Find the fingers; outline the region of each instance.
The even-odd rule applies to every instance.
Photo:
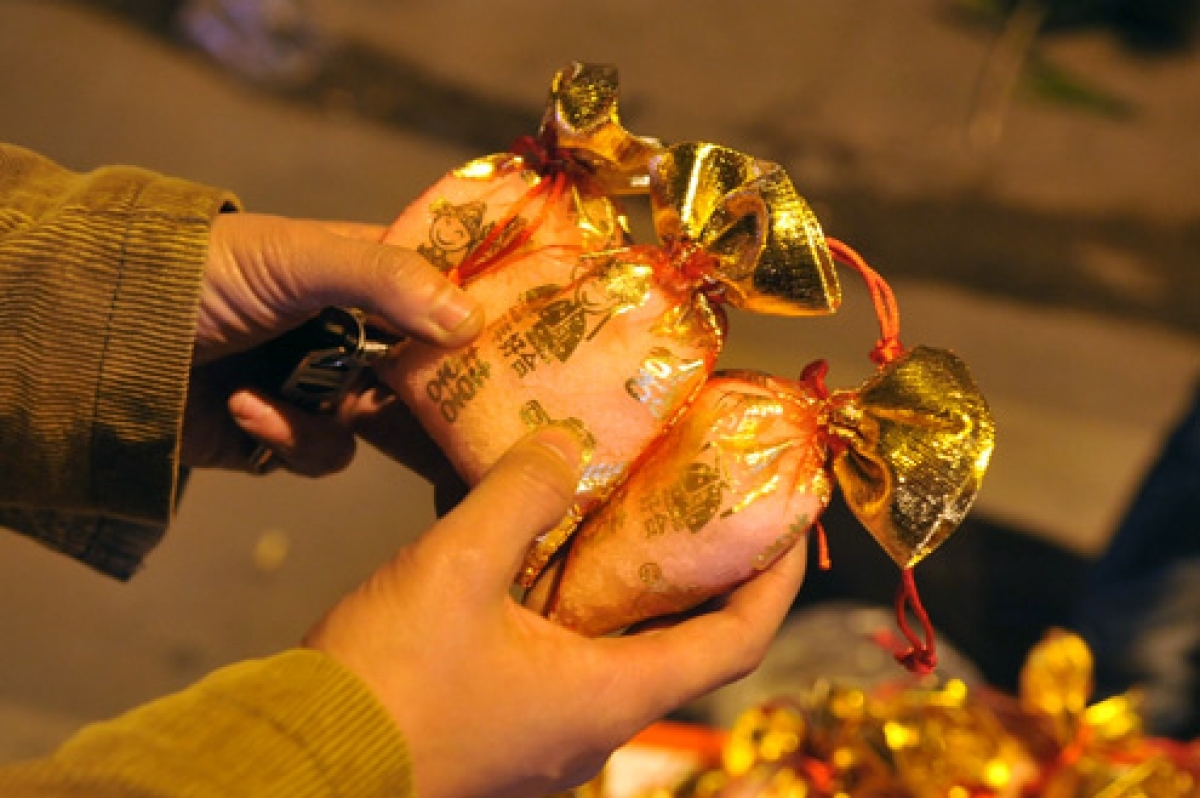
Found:
[[[238,391],[231,396],[228,405],[229,412],[236,424],[245,432],[280,458],[289,471],[304,476],[316,477],[339,472],[349,465],[355,450],[355,437],[333,418],[311,414],[285,402],[268,399],[248,391]]]
[[[349,393],[338,409],[338,419],[365,441],[433,484],[453,478],[454,470],[445,455],[404,402],[384,384],[376,383],[365,390]]]
[[[610,640],[615,660],[634,670],[630,677],[655,705],[651,712],[665,713],[701,695],[746,675],[758,666],[790,608],[802,583],[806,568],[806,547],[801,542],[771,566],[735,590],[721,609],[686,620],[675,626],[634,636]]]
[[[327,221],[318,222],[323,228],[339,236],[373,242],[381,242],[387,231],[386,227],[374,224],[348,221]]]
[[[360,308],[378,319],[392,331],[444,346],[467,344],[483,327],[483,314],[477,302],[450,281],[416,252],[331,232],[327,227],[293,224],[289,234],[287,257],[297,280],[297,298],[309,297],[320,298],[322,305],[342,305]],[[342,229],[363,234],[352,227]]]
[[[436,526],[436,543],[442,550],[471,561],[476,580],[484,595],[494,594],[498,585],[508,589],[531,543],[536,536],[550,530],[564,518],[572,503],[578,482],[582,446],[576,436],[564,428],[546,427],[530,435],[505,454],[466,498]]]

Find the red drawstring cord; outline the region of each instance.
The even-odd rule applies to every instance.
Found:
[[[526,244],[549,215],[552,208],[556,206],[566,189],[569,179],[565,173],[557,172],[552,177],[540,179],[538,183],[509,206],[507,212],[494,223],[487,236],[455,267],[448,274],[449,279],[460,285],[488,269],[502,262]],[[532,201],[544,195],[545,199],[537,213],[509,242],[497,249],[493,249],[498,240],[505,234],[509,226]]]
[[[820,358],[807,365],[801,373],[801,381],[806,384],[817,398],[823,401],[828,399],[830,395],[825,379],[828,372],[828,362]],[[830,570],[832,566],[827,535],[823,525],[819,518],[814,524],[817,535],[818,561],[819,568],[824,571]],[[839,440],[831,439],[827,443],[832,453],[838,451],[845,446]]]
[[[523,158],[527,166],[540,174],[539,182],[508,207],[504,216],[497,220],[488,234],[461,262],[448,273],[449,279],[460,285],[488,269],[502,262],[530,240],[562,197],[571,179],[568,175],[572,162],[559,157],[552,137],[540,140],[531,136],[521,136],[510,146],[510,152]],[[531,202],[542,196],[546,197],[538,212],[512,239],[499,249],[492,250],[512,223]]]
[[[932,673],[936,667],[937,659],[934,630],[928,615],[921,602],[911,567],[902,569],[901,574],[901,584],[897,592],[895,604],[897,622],[910,647],[906,650],[894,652],[898,662],[911,672],[921,675]],[[906,608],[911,608],[921,624],[924,639],[918,637],[908,625]]]
[[[878,642],[892,650],[898,662],[911,672],[922,675],[933,672],[937,662],[935,635],[932,624],[920,598],[911,568],[903,568],[895,600],[896,622],[907,643],[907,648],[890,634],[878,635]],[[880,366],[888,364],[905,353],[900,340],[900,323],[898,306],[890,286],[853,248],[838,240],[827,237],[827,243],[835,261],[856,270],[863,279],[872,299],[880,330],[880,338],[869,354],[870,359]],[[820,359],[806,367],[801,378],[814,392],[819,399],[827,399],[830,395],[824,381],[829,365]],[[908,622],[907,613],[910,609],[922,626],[923,638],[914,632]],[[831,448],[835,453],[840,442],[832,441]]]
[[[857,271],[862,277],[871,296],[875,308],[881,335],[875,347],[869,355],[872,361],[880,365],[884,365],[900,356],[905,351],[899,339],[900,325],[898,306],[890,286],[858,253],[845,243],[832,238],[827,238],[827,244],[836,261]]]

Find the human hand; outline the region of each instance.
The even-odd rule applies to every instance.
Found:
[[[355,306],[388,331],[447,346],[467,344],[482,328],[482,312],[472,300],[415,252],[378,244],[384,228],[367,225],[312,222],[251,214],[224,214],[215,219],[201,291],[194,360],[184,431],[182,459],[187,466],[249,468],[251,454],[259,443],[268,447],[289,470],[313,476],[341,470],[353,455],[355,442],[346,413],[332,417],[314,415],[249,386],[263,367],[259,345],[303,323],[327,305]],[[402,455],[406,435],[420,442],[419,428],[414,424],[391,431],[393,454]],[[382,407],[386,400],[377,397],[373,401]]]
[[[567,513],[578,478],[579,444],[568,431],[551,427],[532,434],[503,457],[461,504],[339,603],[308,635],[304,643],[339,660],[372,689],[405,735],[413,764],[416,793],[424,798],[465,798],[545,795],[581,783],[597,773],[611,752],[645,726],[687,701],[750,672],[760,661],[803,580],[806,548],[800,545],[706,613],[666,622],[622,637],[590,639],[564,629],[515,602],[509,590],[532,537],[551,528]]]

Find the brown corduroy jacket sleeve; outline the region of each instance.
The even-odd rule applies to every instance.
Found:
[[[212,219],[223,210],[236,208],[236,199],[225,192],[130,167],[106,167],[87,174],[72,173],[26,149],[0,144],[0,523],[110,575],[128,579],[162,535],[170,519],[179,484],[178,451],[201,279]]]
[[[27,150],[0,144],[0,522],[113,576],[128,578],[160,537],[170,518],[179,483],[178,451],[201,279],[212,218],[237,200],[223,192],[129,167],[104,168],[85,175],[71,173]],[[295,650],[264,660],[233,664],[181,692],[138,708],[119,718],[87,727],[46,759],[0,767],[0,796],[7,798],[123,798],[161,796],[300,798],[343,796],[412,798],[411,771],[404,742],[393,721],[362,682],[331,659],[315,651]]]

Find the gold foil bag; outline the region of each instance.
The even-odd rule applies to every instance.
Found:
[[[680,419],[655,444],[613,496],[589,516],[575,534],[561,574],[548,575],[530,596],[530,605],[541,605],[549,619],[588,636],[602,635],[646,619],[681,612],[734,587],[766,567],[803,538],[829,501],[832,488],[825,467],[827,451],[819,429],[820,401],[800,386],[754,372],[714,374]]]
[[[858,390],[830,392],[812,380],[791,381],[752,372],[721,372],[711,378],[678,421],[657,441],[613,496],[583,522],[572,541],[561,573],[548,574],[531,594],[528,601],[558,623],[588,635],[605,634],[649,618],[683,612],[744,582],[805,537],[829,502],[835,479],[850,505],[874,535],[893,550],[904,569],[936,547],[960,519],[978,487],[987,456],[962,442],[962,424],[989,426],[991,417],[960,360],[947,351],[919,346],[888,363]],[[954,385],[952,394],[931,398],[913,386],[915,381],[932,390]],[[922,381],[931,372],[940,379]]]
[[[1143,737],[1135,692],[1091,703],[1091,653],[1079,635],[1052,629],[1026,658],[1017,697],[957,680],[887,681],[868,688],[848,682],[819,680],[744,710],[724,738],[720,764],[704,765],[664,786],[634,793],[634,798],[860,798],[1200,798],[1200,741],[1185,742]],[[611,798],[598,779],[575,798]]]
[[[554,261],[524,262],[518,271],[494,268],[510,254],[556,246],[577,253],[621,246],[628,242],[628,227],[624,212],[611,195],[647,192],[649,160],[662,149],[657,140],[630,135],[620,124],[617,111],[617,71],[611,66],[575,63],[555,75],[538,135],[515,142],[512,151],[480,157],[449,172],[406,208],[387,230],[383,242],[416,250],[431,263],[463,284],[484,271],[496,272],[481,296],[487,308],[508,308],[524,290],[550,282],[564,282],[564,273],[540,273],[534,268],[560,265]]]
[[[637,245],[581,253],[557,245],[522,250],[465,284],[467,292],[488,291],[490,283],[508,273],[567,275],[561,282],[551,281],[522,291],[512,305],[493,314],[485,331],[472,346],[452,352],[413,342],[376,368],[412,410],[467,483],[474,484],[510,445],[541,424],[565,424],[586,440],[586,463],[572,512],[562,525],[535,545],[520,581],[527,586],[574,528],[575,523],[607,497],[634,461],[675,419],[710,374],[722,346],[725,324],[721,303],[728,298],[765,296],[794,313],[828,313],[838,304],[837,284],[818,228],[791,215],[808,210],[778,166],[711,144],[684,144],[668,148],[650,162],[650,191],[660,211],[673,202],[678,204],[670,217],[685,223],[664,232],[661,246]],[[753,275],[760,270],[823,273],[755,286]],[[692,188],[675,184],[685,174]]]
[[[589,635],[606,634],[650,618],[683,612],[746,581],[804,538],[828,503],[834,482],[841,486],[850,508],[903,570],[896,619],[911,647],[896,650],[897,659],[916,672],[930,672],[936,664],[932,627],[919,602],[910,568],[944,541],[963,518],[979,488],[995,442],[989,408],[961,360],[948,351],[921,346],[906,351],[899,341],[899,312],[889,286],[850,247],[829,238],[830,254],[861,273],[875,302],[881,336],[870,356],[880,365],[877,373],[856,390],[831,392],[825,384],[826,363],[811,363],[796,382],[745,371],[715,375],[672,427],[649,450],[612,496],[583,522],[567,550],[525,596],[526,604],[561,624]],[[712,211],[703,225],[660,211],[668,239],[673,235],[708,238],[714,251],[737,251],[728,232],[738,227]],[[910,604],[926,628],[924,642],[909,629],[905,610]],[[757,281],[721,283],[724,296]],[[676,200],[676,206],[703,205],[703,191],[694,200]],[[672,195],[690,197],[686,189]]]

